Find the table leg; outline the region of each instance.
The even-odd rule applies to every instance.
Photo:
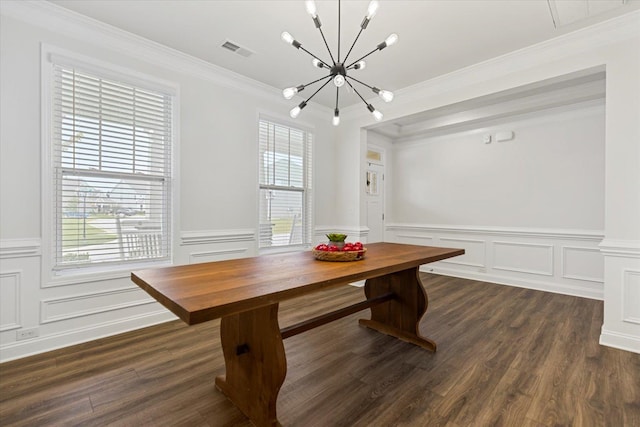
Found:
[[[368,299],[390,292],[396,295],[394,299],[371,308],[371,319],[360,319],[360,324],[367,327],[411,343],[432,351],[436,351],[436,343],[420,334],[419,327],[420,320],[426,312],[428,304],[428,297],[419,276],[419,271],[416,267],[410,269],[367,280],[365,284],[365,294]]]
[[[220,333],[227,375],[216,377],[216,387],[228,397],[256,426],[280,426],[276,416],[276,406],[277,396],[286,376],[286,357],[278,323],[278,303],[221,318]]]

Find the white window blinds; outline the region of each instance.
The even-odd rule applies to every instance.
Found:
[[[266,120],[259,119],[259,174],[260,186],[259,219],[260,224],[259,247],[309,245],[312,240],[312,195],[311,191],[312,181],[312,134],[304,130],[293,128]]]
[[[165,260],[170,258],[171,238],[171,195],[172,95],[109,79],[65,65],[54,65],[52,100],[51,142],[53,221],[53,269],[63,269],[134,261]]]

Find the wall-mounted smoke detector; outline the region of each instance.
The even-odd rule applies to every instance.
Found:
[[[221,46],[221,47],[237,54],[246,58],[249,57],[255,53],[255,52],[252,51],[233,42],[228,40],[226,40]]]
[[[595,16],[596,16],[614,9],[624,6],[627,0],[547,0],[555,29]]]

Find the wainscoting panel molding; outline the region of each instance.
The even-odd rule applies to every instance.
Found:
[[[198,252],[191,252],[189,255],[189,264],[193,264],[200,263],[218,261],[239,258],[248,256],[249,248],[245,247],[240,248],[219,250],[214,250]]]
[[[454,264],[484,269],[486,268],[486,241],[479,239],[445,237],[440,236],[438,239],[439,244],[437,246],[465,249],[465,254],[461,256],[450,259],[440,262],[446,264]]]
[[[391,242],[461,248],[465,248],[465,255],[423,266],[422,270],[448,275],[595,299],[604,299],[604,258],[598,246],[603,238],[603,232],[590,230],[571,230],[429,225],[411,224],[388,224],[385,231],[385,240]]]
[[[176,317],[130,281],[131,270],[160,266],[158,264],[130,266],[124,270],[78,275],[63,276],[50,280],[42,275],[42,254],[40,239],[0,239],[0,257],[3,266],[0,272],[0,362],[11,360],[51,350],[172,320]],[[174,248],[174,264],[183,264],[212,261],[256,255],[256,229],[251,229],[234,230],[212,230],[187,231],[180,233]],[[29,335],[19,335],[23,331],[30,331]]]
[[[154,304],[157,302],[137,286],[127,288],[115,289],[107,291],[68,296],[64,297],[49,299],[41,301],[41,318],[40,323],[44,324],[88,316],[120,309],[148,304]]]
[[[640,325],[640,271],[630,270],[625,270],[623,277],[623,321],[629,323]]]
[[[20,311],[20,307],[21,281],[22,271],[4,271],[0,272],[0,332],[21,328]]]
[[[500,270],[549,276],[553,276],[554,268],[553,262],[554,256],[553,245],[547,244],[539,244],[519,242],[497,241],[493,241],[493,264],[492,268]]]
[[[576,246],[562,246],[561,255],[562,277],[569,279],[588,281],[599,283],[603,283],[604,279],[604,266],[602,262],[602,255],[599,248],[584,247]]]
[[[640,240],[605,239],[598,245],[604,257],[605,296],[604,303],[604,320],[600,337],[600,344],[634,352],[640,354]]]
[[[192,264],[226,260],[253,256],[257,255],[257,238],[255,229],[231,229],[227,230],[210,230],[190,231],[182,232],[180,236],[180,247],[178,250],[177,264]]]

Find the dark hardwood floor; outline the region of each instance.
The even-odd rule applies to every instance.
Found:
[[[602,320],[603,302],[474,281],[424,274],[423,279],[429,295],[429,308],[421,325],[423,334],[438,342],[436,354],[359,326],[356,319],[368,316],[368,310],[285,340],[288,374],[278,399],[278,417],[284,426],[613,426],[640,426],[640,355],[600,346],[598,340]],[[176,321],[0,365],[0,426],[249,426],[245,418],[214,386],[214,378],[225,371],[219,340],[219,320],[189,327]],[[346,286],[280,304],[281,327],[363,299],[363,289]]]

